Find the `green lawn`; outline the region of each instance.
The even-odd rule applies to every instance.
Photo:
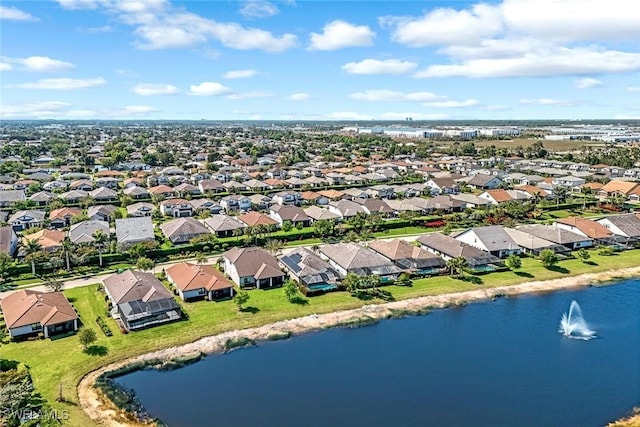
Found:
[[[420,234],[427,233],[432,231],[436,231],[435,229],[413,226],[401,227],[403,228],[390,229],[378,232],[372,234],[377,238],[382,238],[400,236],[405,235]]]
[[[246,307],[253,307],[255,312],[238,313],[232,301],[218,302],[198,302],[182,304],[190,319],[125,335],[120,333],[114,321],[106,316],[106,307],[103,294],[97,291],[97,285],[71,289],[64,292],[80,314],[82,322],[96,331],[99,340],[94,344],[103,351],[103,355],[88,355],[82,352],[76,335],[56,340],[32,341],[6,344],[1,347],[2,357],[23,362],[29,366],[37,389],[56,409],[69,411],[70,417],[67,425],[88,426],[92,423],[75,403],[56,403],[55,398],[62,382],[64,397],[77,403],[76,385],[84,374],[105,364],[166,347],[191,342],[201,337],[235,329],[246,328],[304,315],[360,307],[371,302],[362,302],[344,292],[336,292],[311,298],[305,306],[288,303],[282,289],[249,291],[251,297]],[[520,272],[528,277],[519,276],[511,271],[481,275],[482,285],[441,276],[416,280],[412,287],[389,286],[385,288],[398,300],[420,296],[515,284],[525,281],[550,279],[589,272],[597,272],[639,265],[640,250],[632,250],[608,257],[601,256],[592,251],[592,265],[582,263],[575,259],[562,261],[559,266],[569,271],[565,273],[546,269],[535,259],[524,258]],[[104,318],[114,333],[114,337],[106,338],[94,321],[98,314]]]

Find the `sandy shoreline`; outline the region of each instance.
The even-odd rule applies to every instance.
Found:
[[[640,266],[636,267],[598,273],[591,273],[550,280],[527,282],[522,284],[429,296],[378,304],[367,305],[360,308],[285,320],[263,326],[241,330],[234,330],[203,338],[188,344],[155,351],[105,366],[84,376],[78,385],[79,403],[87,415],[98,425],[115,426],[138,426],[136,422],[131,422],[93,387],[96,378],[101,374],[132,363],[156,359],[169,360],[200,353],[213,354],[224,352],[227,340],[244,337],[257,341],[267,340],[269,336],[287,333],[294,335],[325,329],[367,317],[375,320],[388,318],[399,312],[416,313],[427,308],[442,308],[491,299],[495,297],[554,291],[582,287],[619,279],[640,276]]]

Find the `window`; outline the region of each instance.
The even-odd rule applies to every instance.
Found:
[[[31,324],[31,327],[32,331],[37,331],[43,328],[39,322],[37,323]]]

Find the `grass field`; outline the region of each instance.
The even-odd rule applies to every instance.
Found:
[[[55,340],[30,341],[3,345],[0,349],[3,358],[24,362],[29,366],[37,389],[57,410],[68,410],[70,417],[64,424],[76,426],[88,426],[92,424],[77,404],[76,385],[84,374],[105,364],[155,350],[191,342],[199,338],[229,330],[252,327],[290,318],[360,307],[371,302],[363,302],[344,292],[336,292],[308,299],[308,304],[293,304],[288,302],[282,289],[249,291],[250,299],[247,305],[251,309],[239,314],[232,301],[216,302],[201,301],[182,305],[189,319],[129,334],[121,334],[113,319],[107,317],[103,293],[97,292],[97,285],[65,290],[67,296],[78,311],[85,326],[95,329],[98,339],[89,354],[83,353],[77,337],[72,336]],[[385,288],[398,300],[422,296],[516,284],[526,281],[551,279],[571,275],[617,269],[639,265],[640,250],[634,250],[607,257],[601,256],[591,250],[591,264],[585,264],[576,259],[563,260],[555,271],[544,268],[537,260],[524,257],[521,270],[516,273],[508,271],[479,276],[483,282],[479,285],[445,276],[441,276],[416,280],[412,287],[390,286]],[[107,339],[95,322],[96,316],[102,316],[115,334]],[[63,394],[72,403],[55,403],[61,383]]]

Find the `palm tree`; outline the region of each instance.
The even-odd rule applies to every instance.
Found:
[[[468,264],[467,259],[461,256],[454,258],[447,261],[446,265],[450,269],[451,275],[459,277],[463,275],[463,270]]]
[[[26,258],[28,258],[31,264],[32,270],[32,275],[34,276],[36,275],[35,262],[35,256],[42,250],[42,246],[38,240],[25,239],[21,243],[22,248],[24,249],[27,255]]]
[[[66,236],[62,242],[62,249],[64,253],[65,256],[66,266],[67,271],[71,271],[70,254],[73,250],[75,246],[73,242],[67,237]]]
[[[241,228],[237,228],[233,230],[232,234],[239,240],[240,236],[241,236],[244,234],[244,230]]]
[[[198,252],[195,257],[197,265],[203,265],[207,262],[207,258],[205,254],[201,252]]]
[[[109,236],[101,230],[96,230],[92,235],[95,244],[98,250],[99,256],[99,266],[102,267],[103,265],[102,253],[104,249],[105,245],[109,238]]]

